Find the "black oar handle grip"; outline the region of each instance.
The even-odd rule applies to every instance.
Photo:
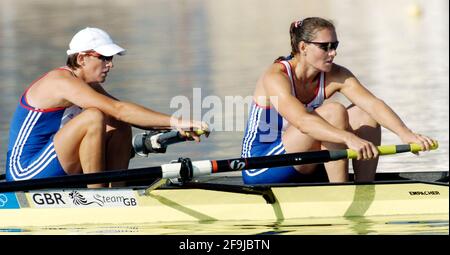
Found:
[[[150,153],[165,153],[168,145],[174,144],[186,141],[192,139],[192,135],[188,131],[184,137],[180,132],[175,130],[170,131],[147,131],[144,133],[140,133],[134,136],[132,142],[135,153],[142,156],[146,156]],[[206,133],[202,130],[201,130],[194,131],[199,136]]]
[[[165,147],[169,145],[185,141],[187,140],[187,137],[183,137],[178,131],[170,131],[161,134],[158,136],[157,141],[162,147]],[[146,138],[149,139],[151,138]]]

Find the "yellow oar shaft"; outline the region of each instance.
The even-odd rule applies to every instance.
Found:
[[[387,155],[405,152],[418,152],[423,150],[421,145],[417,144],[407,144],[403,145],[386,145],[378,146],[377,148],[381,156],[382,155]],[[350,159],[356,159],[358,155],[356,151],[349,149],[347,149],[347,158]],[[430,148],[433,150],[437,149],[439,145],[438,146],[438,142],[437,142]]]

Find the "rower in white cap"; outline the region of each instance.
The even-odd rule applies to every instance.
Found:
[[[85,173],[91,173],[109,170],[128,168],[131,149],[131,125],[145,129],[158,128],[173,128],[181,130],[183,134],[189,133],[198,142],[200,137],[194,132],[182,130],[205,130],[209,128],[204,122],[178,119],[133,103],[120,101],[108,94],[101,85],[113,67],[113,56],[125,54],[125,49],[116,44],[106,32],[98,28],[87,27],[76,33],[69,44],[67,65],[50,71],[32,83],[21,97],[11,123],[7,160],[6,179],[10,181]],[[94,184],[89,187],[100,187],[108,184]]]

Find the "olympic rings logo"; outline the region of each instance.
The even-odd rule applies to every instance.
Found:
[[[2,194],[0,194],[0,207],[4,207],[8,201],[8,199],[6,195]]]

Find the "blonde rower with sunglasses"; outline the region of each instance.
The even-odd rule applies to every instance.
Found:
[[[196,121],[178,119],[152,110],[136,104],[117,100],[106,92],[101,85],[113,67],[113,56],[124,54],[125,50],[113,42],[109,35],[101,29],[88,27],[75,34],[69,45],[67,65],[48,72],[32,83],[20,98],[10,126],[10,137],[7,155],[6,176],[7,181],[11,181],[85,173],[92,173],[110,170],[128,168],[131,150],[131,125],[145,129],[172,128],[180,130],[183,135],[187,132],[198,142],[200,137],[196,133],[183,130],[208,129],[207,124]],[[101,187],[109,184],[93,184],[89,187]]]
[[[242,157],[250,157],[319,150],[323,149],[330,150],[349,148],[358,152],[358,159],[353,161],[353,166],[356,182],[374,181],[378,160],[378,152],[376,146],[380,144],[381,138],[380,125],[395,133],[403,143],[419,143],[428,151],[434,142],[431,138],[412,132],[393,110],[361,84],[350,70],[333,62],[337,54],[337,48],[339,43],[334,25],[328,20],[317,17],[311,17],[303,20],[293,22],[290,27],[291,46],[292,50],[290,56],[278,58],[263,74],[257,81],[246,129],[242,143]],[[315,171],[318,164],[248,170],[243,172],[244,183],[252,184],[296,182]],[[331,161],[324,164],[330,182],[348,182],[348,160]],[[328,102],[329,97],[338,92],[345,96],[352,104],[346,107],[336,102]]]

